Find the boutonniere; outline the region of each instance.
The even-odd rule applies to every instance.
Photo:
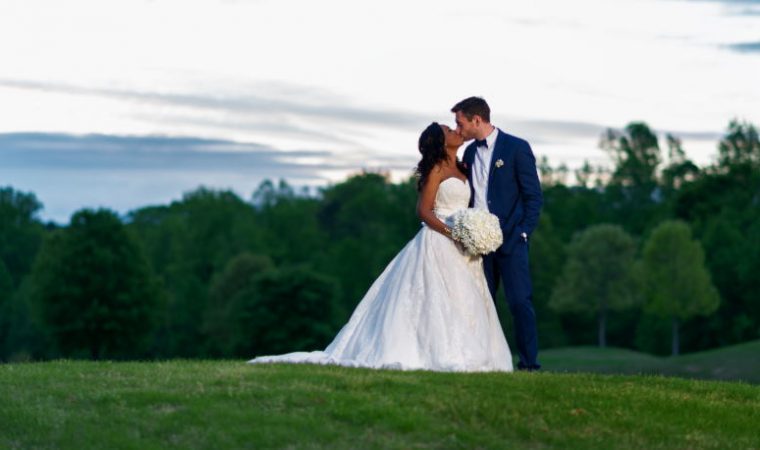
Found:
[[[498,159],[495,164],[496,168],[499,168],[503,166],[504,164],[503,160],[502,159]]]

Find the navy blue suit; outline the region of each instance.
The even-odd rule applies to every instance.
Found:
[[[520,358],[518,369],[540,369],[537,359],[538,348],[536,318],[532,303],[532,284],[529,269],[528,251],[529,243],[520,236],[524,231],[529,237],[537,226],[543,199],[534,156],[529,144],[524,140],[499,130],[494,146],[489,173],[487,195],[488,210],[499,218],[504,238],[503,245],[494,252],[483,256],[484,273],[492,296],[495,301],[500,279],[504,284],[507,303],[512,314],[515,328],[516,348]],[[466,148],[463,159],[472,191],[470,206],[473,206],[474,192],[472,169],[477,149],[474,142]]]

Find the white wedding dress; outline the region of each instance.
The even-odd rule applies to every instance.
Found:
[[[452,240],[424,225],[416,236],[398,253],[372,285],[354,311],[348,322],[324,351],[298,352],[281,355],[256,357],[248,363],[300,363],[333,364],[345,366],[410,370],[457,371],[513,371],[512,358],[487,286],[480,257],[471,257],[462,252]],[[437,216],[446,222],[455,211],[468,207],[470,190],[467,183],[456,178],[448,178],[441,183],[436,196],[434,210]]]

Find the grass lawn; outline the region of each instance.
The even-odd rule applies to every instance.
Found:
[[[308,365],[248,365],[243,361],[172,361],[162,362],[104,362],[62,361],[0,365],[0,448],[129,449],[174,448],[500,448],[605,449],[760,449],[760,385],[661,377],[568,373],[456,374],[421,372],[379,371]]]
[[[539,355],[544,368],[554,371],[587,372],[626,374],[659,374],[693,378],[744,381],[760,384],[760,340],[709,351],[687,354],[675,357],[659,357],[620,348],[574,347],[544,350]]]

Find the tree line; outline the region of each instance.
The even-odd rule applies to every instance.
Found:
[[[323,348],[346,321],[374,279],[421,226],[413,211],[417,197],[414,178],[395,184],[382,173],[362,173],[321,189],[315,196],[283,182],[264,181],[247,200],[229,191],[200,187],[168,205],[149,206],[132,211],[124,217],[106,209],[76,211],[64,227],[38,219],[42,204],[33,193],[0,187],[0,361],[72,358],[146,359],[180,357],[248,358],[256,355]],[[621,130],[607,130],[599,142],[613,162],[612,169],[585,164],[571,175],[565,166],[554,167],[545,159],[538,161],[545,199],[539,227],[531,238],[531,266],[541,348],[593,344],[621,346],[658,354],[694,351],[760,338],[760,171],[760,142],[755,125],[733,120],[720,141],[716,163],[701,168],[689,160],[678,137],[667,135],[662,141],[646,123],[633,122]],[[511,340],[511,319],[500,295],[497,305],[507,336]]]

